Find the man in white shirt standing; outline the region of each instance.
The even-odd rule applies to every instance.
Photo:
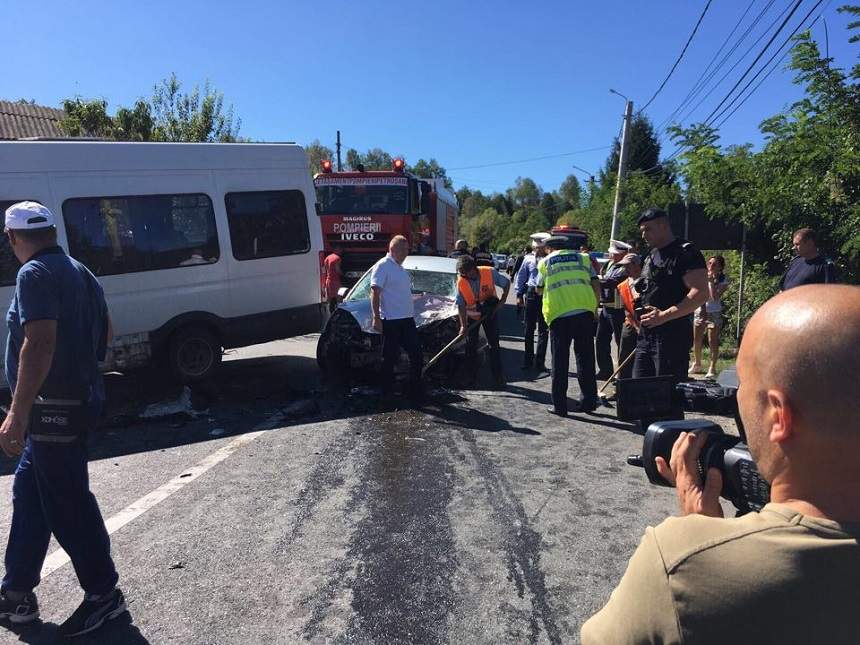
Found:
[[[383,334],[383,351],[382,384],[385,394],[392,394],[394,382],[393,372],[401,347],[408,353],[410,365],[409,396],[414,403],[421,399],[421,375],[423,359],[421,346],[414,319],[414,309],[412,293],[411,277],[402,265],[409,252],[408,240],[399,234],[390,241],[388,254],[374,265],[371,271],[371,294],[372,324],[374,329]]]

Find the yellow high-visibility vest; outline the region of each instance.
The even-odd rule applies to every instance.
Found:
[[[550,254],[539,263],[538,270],[543,277],[543,315],[548,325],[556,318],[571,311],[580,310],[595,312],[597,305],[597,300],[591,284],[592,267],[589,255],[571,250],[560,250]]]

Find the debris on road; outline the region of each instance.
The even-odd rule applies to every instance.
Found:
[[[202,414],[193,408],[191,399],[192,397],[191,389],[187,386],[185,386],[180,396],[176,400],[170,401],[164,401],[152,404],[146,407],[143,412],[137,416],[141,419],[158,419],[168,417],[181,415],[192,419]]]
[[[288,418],[296,418],[319,413],[320,409],[316,401],[312,399],[302,399],[282,408],[282,413]]]
[[[353,387],[350,391],[350,395],[367,396],[376,396],[381,394],[380,388],[367,386],[359,386]]]
[[[184,562],[180,561],[175,561],[169,565],[168,569],[171,570],[183,569],[186,567],[185,566]]]

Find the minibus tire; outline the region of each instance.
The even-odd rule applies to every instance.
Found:
[[[174,333],[171,337],[168,347],[168,359],[171,371],[182,383],[198,382],[202,381],[214,374],[221,362],[223,352],[220,340],[214,333],[204,327],[184,327]]]

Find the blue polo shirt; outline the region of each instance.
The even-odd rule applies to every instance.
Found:
[[[86,267],[66,254],[60,247],[56,246],[40,251],[21,267],[17,275],[16,288],[7,316],[9,332],[6,349],[5,374],[12,393],[16,386],[20,352],[24,339],[24,324],[39,320],[57,320],[57,335],[55,351],[50,371],[39,393],[45,397],[81,400],[90,404],[92,412],[97,412],[104,400],[104,388],[98,362],[104,358],[107,326],[107,308],[102,287]]]

